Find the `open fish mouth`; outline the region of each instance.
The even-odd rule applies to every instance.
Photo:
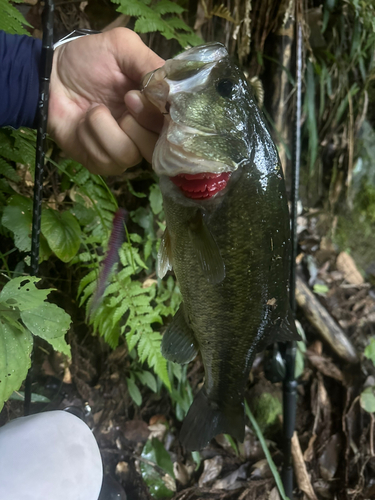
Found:
[[[171,177],[170,180],[181,190],[182,194],[188,198],[195,199],[205,199],[210,198],[225,188],[231,174],[230,172],[225,172],[217,174],[206,172],[207,173],[189,174],[181,174]]]

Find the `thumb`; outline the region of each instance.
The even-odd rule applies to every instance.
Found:
[[[155,133],[160,133],[162,128],[164,119],[163,116],[157,108],[139,91],[130,91],[125,96],[125,103],[129,112],[141,126]]]

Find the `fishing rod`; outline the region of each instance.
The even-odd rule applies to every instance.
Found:
[[[297,0],[296,5],[296,107],[295,116],[294,149],[292,172],[291,213],[291,235],[292,243],[290,277],[290,301],[292,310],[295,317],[296,309],[296,262],[298,241],[297,228],[297,206],[299,198],[300,165],[301,157],[301,125],[302,103],[302,69],[303,49],[302,16],[301,4]],[[287,342],[284,360],[285,360],[285,377],[283,383],[283,415],[284,459],[282,471],[282,479],[286,495],[292,500],[293,498],[293,483],[292,450],[291,443],[295,428],[297,399],[297,383],[295,376],[296,342]]]
[[[46,0],[42,16],[43,30],[43,35],[40,68],[39,91],[39,97],[37,113],[37,132],[36,149],[34,190],[32,220],[31,251],[31,274],[37,277],[39,270],[40,233],[41,227],[41,212],[43,181],[44,164],[45,158],[45,145],[47,133],[48,106],[49,100],[49,86],[52,67],[53,51],[53,37],[54,29],[53,25],[55,4],[54,6],[54,0]],[[24,415],[29,415],[31,402],[31,367],[27,375],[25,382]]]

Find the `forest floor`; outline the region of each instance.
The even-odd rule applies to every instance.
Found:
[[[140,472],[150,484],[154,481],[153,472],[160,473],[175,492],[173,500],[194,500],[200,498],[230,500],[279,499],[274,479],[257,437],[248,421],[244,443],[238,443],[236,451],[224,435],[218,436],[200,454],[201,461],[198,467],[191,454],[185,452],[177,439],[181,423],[177,419],[167,390],[158,395],[146,388],[142,388],[143,404],[138,408],[129,397],[126,381],[127,350],[124,342],[114,352],[99,338],[92,336],[85,324],[82,309],[69,305],[74,325],[68,336],[72,349],[72,361],[68,366],[61,356],[36,348],[33,372],[33,393],[42,394],[50,399],[50,404],[33,403],[32,412],[72,407],[91,427],[98,442],[104,462],[106,495],[102,499],[118,498],[123,488],[130,500],[144,500],[153,498]],[[374,415],[363,408],[374,411],[375,368],[373,362],[362,354],[375,332],[375,294],[369,283],[364,281],[348,254],[339,253],[324,235],[319,234],[324,215],[313,210],[299,217],[299,270],[301,277],[320,295],[314,294],[342,329],[358,355],[358,362],[347,362],[330,347],[300,309],[296,313],[306,335],[306,350],[297,363],[299,372],[296,432],[292,445],[295,480],[295,498],[322,499],[375,499]],[[282,468],[282,388],[280,383],[273,384],[266,379],[264,372],[265,353],[256,358],[249,380],[246,398],[263,432],[275,464]],[[156,464],[148,472],[142,465],[150,465],[144,451],[144,445],[155,437],[162,441],[172,460],[175,480],[170,483],[162,470]],[[197,358],[189,367],[187,377],[195,393],[204,376],[201,360]],[[22,414],[22,403],[9,400],[0,416],[1,424]]]

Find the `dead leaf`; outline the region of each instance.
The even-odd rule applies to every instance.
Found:
[[[344,377],[341,371],[337,367],[331,360],[332,359],[325,357],[327,356],[313,354],[310,350],[306,350],[306,355],[313,366],[318,370],[324,375],[334,379],[344,384]]]
[[[134,443],[142,442],[146,442],[150,433],[148,428],[147,423],[141,420],[133,420],[125,422],[123,430],[123,434],[126,439]]]
[[[342,448],[342,442],[341,435],[337,433],[332,435],[327,444],[323,452],[318,460],[322,477],[327,481],[332,480],[336,473],[338,465],[340,453]]]
[[[218,455],[210,459],[204,460],[204,468],[203,472],[200,477],[198,483],[199,487],[207,486],[215,480],[219,475],[222,469],[223,465],[223,460],[222,456]]]
[[[299,442],[298,437],[296,432],[294,432],[291,443],[292,447],[292,455],[294,468],[298,486],[308,497],[311,500],[317,500],[315,493],[311,484],[310,478],[307,472],[306,465],[303,456],[301,448]]]
[[[358,269],[353,259],[350,255],[345,252],[341,252],[338,256],[336,261],[336,265],[337,269],[343,273],[344,277],[348,283],[355,285],[360,285],[364,283],[364,279]]]
[[[262,459],[252,465],[251,479],[256,480],[272,477],[272,475],[267,459]]]
[[[308,445],[307,449],[305,451],[303,457],[305,462],[309,462],[313,460],[314,456],[314,444],[317,437],[317,435],[315,434],[313,434],[310,439]]]
[[[149,425],[148,427],[150,434],[149,439],[156,438],[160,441],[162,442],[166,433],[167,429],[166,425],[161,423],[155,423],[157,424]]]
[[[147,278],[142,284],[142,288],[148,288],[157,283],[157,280],[149,278]]]
[[[165,424],[167,421],[166,416],[161,414],[158,414],[154,415],[150,418],[149,423],[150,426],[157,424]]]
[[[270,491],[270,493],[268,499],[269,500],[281,500],[280,497],[280,495],[276,486]]]
[[[248,464],[244,463],[238,469],[234,471],[222,479],[215,481],[212,487],[213,489],[224,490],[234,490],[239,488],[243,486],[243,481],[238,480],[246,480],[247,476],[247,472]]]
[[[173,469],[176,480],[179,481],[184,487],[189,482],[194,471],[194,466],[193,464],[189,465],[186,465],[179,461],[177,461],[173,463]]]

